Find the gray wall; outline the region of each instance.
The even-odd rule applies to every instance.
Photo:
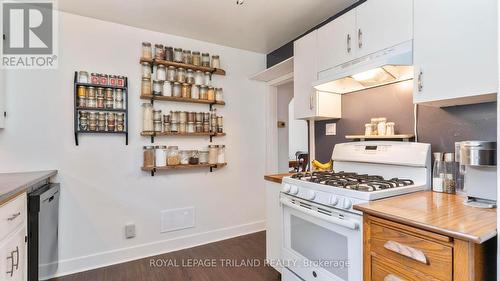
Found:
[[[396,133],[413,133],[413,113],[412,90],[413,80],[348,94],[342,97],[342,118],[337,120],[328,120],[315,123],[315,133],[316,159],[325,162],[331,157],[333,147],[336,143],[347,142],[344,135],[364,133],[364,124],[369,122],[371,117],[387,117],[389,121],[396,121]],[[431,143],[433,151],[454,151],[454,141],[475,139],[482,140],[496,140],[496,102],[482,104],[442,108],[437,108],[426,106],[418,106],[418,130],[419,142]],[[333,122],[337,123],[337,136],[325,136],[325,124]]]

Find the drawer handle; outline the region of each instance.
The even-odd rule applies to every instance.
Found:
[[[384,281],[405,281],[405,279],[403,279],[393,274],[391,274],[387,275],[384,279]]]
[[[15,264],[13,261],[13,268],[14,266],[17,271],[19,268],[19,248],[20,247],[16,246],[16,250],[14,251],[12,251],[12,256],[13,258],[15,253],[16,255],[16,260]]]
[[[427,258],[424,253],[420,250],[410,247],[394,241],[388,241],[384,244],[384,248],[391,251],[399,254],[424,264],[428,264]]]
[[[12,277],[14,272],[14,260],[13,253],[12,251],[9,257],[7,257],[7,261],[11,260],[11,267],[10,271],[6,271],[7,276],[8,275],[10,275],[10,277]]]
[[[12,221],[16,219],[16,218],[20,216],[21,213],[19,212],[14,214],[10,217],[6,219],[9,221]]]

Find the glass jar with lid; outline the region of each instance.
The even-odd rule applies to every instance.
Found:
[[[211,101],[215,101],[215,92],[214,87],[208,87],[207,94],[207,100]]]
[[[164,46],[161,44],[155,44],[155,59],[158,60],[163,60],[165,59]]]
[[[387,122],[386,125],[386,135],[391,136],[393,136],[395,133],[395,122]]]
[[[188,116],[187,112],[183,111],[180,111],[179,114],[179,122],[182,123],[186,123],[187,121],[187,114]]]
[[[197,70],[194,75],[194,84],[199,85],[203,85],[204,83],[204,75],[202,71],[198,70]]]
[[[159,145],[155,147],[155,166],[158,167],[162,167],[167,166],[167,146],[163,145]]]
[[[184,50],[183,53],[183,57],[182,59],[184,64],[191,64],[192,60],[191,51],[189,50]]]
[[[160,96],[162,95],[162,90],[163,86],[161,81],[155,80],[153,82],[153,95]]]
[[[218,154],[219,146],[217,145],[209,145],[208,148],[208,164],[212,164],[214,165],[218,163]]]
[[[207,94],[208,88],[207,86],[203,85],[201,86],[200,87],[199,99],[202,100],[207,100],[208,98]]]
[[[192,165],[198,165],[199,163],[199,152],[196,150],[192,150],[191,152],[190,150],[189,164]]]
[[[446,193],[454,194],[456,191],[456,186],[457,166],[457,162],[455,162],[455,154],[453,153],[445,153],[444,156],[444,179],[443,186],[444,190],[442,190]]]
[[[179,151],[177,146],[169,146],[167,149],[167,165],[170,166],[176,166],[180,164],[180,158]]]
[[[192,54],[192,64],[196,66],[200,66],[201,64],[201,59],[200,52],[198,51],[193,51]]]
[[[154,168],[155,166],[155,146],[144,146],[143,149],[143,167],[148,168]]]
[[[172,92],[172,96],[175,97],[181,97],[181,84],[178,82],[174,82],[173,85]]]
[[[218,102],[222,102],[223,100],[223,89],[221,88],[216,88],[215,91],[215,100]]]
[[[178,133],[181,134],[186,134],[187,132],[187,123],[183,123],[182,122],[178,123]]]
[[[176,70],[174,66],[169,66],[167,70],[166,79],[167,80],[171,82],[174,82],[176,79]]]
[[[183,53],[181,48],[175,48],[174,50],[174,54],[173,59],[174,57],[174,62],[182,63],[183,55]]]
[[[158,65],[156,71],[156,79],[159,81],[165,81],[166,79],[166,67],[163,65]]]
[[[217,163],[220,164],[225,164],[225,145],[219,145],[218,150]]]
[[[170,116],[171,120],[169,120],[173,123],[177,123],[179,122],[179,118],[180,112],[178,111],[170,111]]]
[[[165,96],[172,96],[172,83],[169,81],[164,81],[163,84],[162,95]]]
[[[89,73],[86,71],[79,71],[78,74],[78,79],[77,79],[79,83],[89,83],[90,79],[89,77]]]
[[[165,46],[165,60],[167,61],[171,61],[169,62],[173,61],[173,49],[174,48],[170,47]]]
[[[183,68],[178,68],[176,71],[176,81],[180,83],[185,83],[186,79],[186,70]]]
[[[154,120],[153,123],[153,129],[155,133],[161,133],[162,131],[162,121],[160,120]]]
[[[199,86],[197,85],[192,85],[191,90],[191,99],[199,99]]]
[[[211,62],[211,66],[212,68],[216,68],[219,69],[220,67],[220,60],[219,55],[213,55],[212,58]]]
[[[202,53],[201,64],[202,66],[206,67],[210,67],[210,55],[207,53]]]
[[[204,75],[204,79],[203,84],[207,86],[210,86],[211,84],[211,73],[209,72],[205,72]]]
[[[141,95],[147,96],[151,95],[152,90],[151,87],[151,80],[148,78],[144,78],[142,79],[141,88]]]
[[[195,82],[194,74],[193,70],[189,69],[187,71],[186,78],[186,82],[190,84],[194,84]]]
[[[223,117],[221,116],[217,116],[217,133],[223,133]]]
[[[207,150],[200,150],[199,153],[199,163],[202,164],[206,164],[208,163],[208,159],[209,151]]]
[[[187,126],[186,132],[189,133],[195,133],[195,123],[193,122],[189,122],[188,121]]]
[[[156,121],[161,121],[162,119],[162,111],[160,110],[155,110],[151,111],[153,112],[153,120]]]
[[[142,45],[142,58],[147,59],[152,59],[152,52],[151,43],[147,42],[143,42]]]
[[[188,165],[189,163],[190,151],[188,150],[184,150],[180,151],[180,164],[183,165]]]
[[[187,83],[183,83],[181,89],[181,97],[184,98],[188,99],[191,98],[191,85]]]
[[[149,103],[144,103],[142,104],[143,118],[143,132],[153,132],[153,106]]]

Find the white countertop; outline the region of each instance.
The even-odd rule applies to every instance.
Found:
[[[57,174],[57,170],[48,170],[46,171],[23,172],[17,173],[0,173],[0,204],[5,202],[16,196],[20,193],[28,191],[28,187],[39,182],[49,178]]]

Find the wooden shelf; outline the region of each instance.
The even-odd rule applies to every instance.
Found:
[[[169,101],[175,102],[196,103],[214,105],[225,105],[225,101],[213,101],[196,99],[186,98],[168,96],[164,96],[146,95],[142,95],[141,94],[140,99],[147,100]]]
[[[215,137],[220,136],[224,136],[227,134],[225,133],[187,133],[169,132],[141,132],[141,136],[150,136],[154,137],[163,136],[210,136]]]
[[[109,109],[103,108],[85,107],[77,107],[76,109],[80,111],[96,111],[113,112],[125,112],[128,110],[124,109]]]
[[[410,139],[414,138],[414,135],[412,134],[398,134],[396,135],[385,135],[381,136],[377,135],[345,135],[346,139],[353,139],[366,140],[370,140],[370,139],[374,140],[379,139],[377,140],[384,139],[401,139],[405,141],[409,141]]]
[[[223,163],[221,164],[203,164],[189,165],[191,164],[183,165],[170,166],[156,167],[141,167],[141,171],[151,172],[151,176],[154,176],[156,172],[162,171],[177,170],[192,169],[205,168],[209,168],[211,173],[213,168],[221,168],[227,166],[227,163]]]
[[[97,84],[85,83],[75,82],[75,85],[78,86],[92,87],[99,88],[103,88],[120,89],[125,90],[128,88],[125,86],[121,86],[103,85]]]
[[[213,74],[225,76],[226,74],[225,70],[221,69],[194,65],[181,63],[162,60],[152,59],[141,58],[139,63],[148,62],[154,65],[156,65],[173,66],[177,68],[191,69],[195,71],[209,72]]]

